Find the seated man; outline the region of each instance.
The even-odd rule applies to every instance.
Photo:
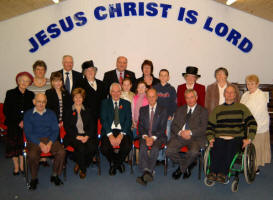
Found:
[[[123,163],[126,157],[129,153],[131,149],[132,145],[132,132],[131,134],[132,118],[131,107],[130,102],[120,98],[121,92],[121,86],[117,83],[113,83],[110,87],[110,92],[111,98],[102,100],[100,120],[102,125],[101,134],[102,137],[101,142],[101,152],[106,156],[108,160],[110,165],[109,174],[112,176],[116,174],[117,168],[122,174],[125,170],[125,167]]]
[[[190,166],[195,160],[199,153],[200,148],[204,145],[205,141],[205,135],[207,126],[208,118],[208,111],[197,103],[198,96],[196,91],[192,89],[187,89],[184,94],[186,103],[186,105],[178,108],[174,116],[171,128],[171,138],[169,142],[166,154],[174,163],[179,163],[179,167],[177,169],[171,176],[176,180],[180,178],[182,174],[184,179],[189,177],[191,175]],[[185,146],[188,148],[188,152],[186,152],[184,156],[179,155],[180,149]]]
[[[236,89],[234,85],[228,85],[224,92],[225,103],[216,107],[215,108],[210,115],[207,130],[207,138],[210,144],[211,150],[210,155],[211,163],[210,168],[210,172],[207,177],[210,181],[218,181],[223,183],[226,181],[226,177],[229,171],[229,168],[233,158],[237,152],[241,151],[244,147],[251,143],[255,136],[257,127],[257,123],[249,110],[246,106],[240,103],[235,103],[236,95]]]
[[[47,101],[45,94],[37,94],[33,102],[35,106],[34,108],[27,111],[24,116],[24,131],[26,135],[28,142],[28,164],[30,169],[31,175],[30,189],[35,190],[37,186],[38,182],[37,175],[39,166],[40,154],[41,152],[46,153],[51,152],[54,157],[53,170],[50,181],[55,183],[56,186],[63,184],[63,183],[58,177],[62,172],[65,156],[65,151],[61,144],[57,140],[59,134],[59,130],[57,118],[54,112],[50,110],[45,108]]]
[[[166,129],[167,121],[168,117],[167,110],[163,107],[157,104],[157,100],[158,96],[156,91],[153,87],[147,91],[146,95],[148,100],[149,105],[140,108],[139,117],[139,123],[138,127],[140,136],[140,155],[139,166],[144,175],[137,178],[137,182],[142,185],[147,185],[147,181],[148,182],[152,181],[155,173],[154,170],[159,152],[161,148],[162,144],[166,144],[167,138],[165,131]],[[148,153],[149,148],[150,152]]]

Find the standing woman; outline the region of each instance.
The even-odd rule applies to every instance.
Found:
[[[7,134],[6,153],[6,157],[12,158],[14,166],[13,171],[13,175],[19,175],[19,172],[23,173],[23,158],[22,154],[23,148],[23,116],[25,111],[33,107],[32,101],[34,97],[34,93],[26,89],[32,83],[33,79],[32,75],[27,72],[22,72],[17,74],[16,78],[16,82],[18,86],[14,89],[8,90],[5,97],[4,106],[3,110],[6,117],[5,123],[8,128]]]
[[[62,73],[60,72],[53,72],[51,75],[50,80],[52,88],[45,91],[47,92],[45,92],[47,99],[47,103],[46,107],[54,111],[56,114],[59,124],[60,127],[63,126],[63,117],[65,112],[70,109],[73,103],[71,95],[65,90],[63,86],[63,82]]]
[[[198,74],[198,67],[188,66],[185,73],[181,73],[184,78],[186,82],[186,83],[183,84],[178,86],[177,91],[177,106],[179,107],[185,105],[186,103],[185,99],[184,94],[187,89],[194,89],[197,93],[198,96],[197,103],[198,104],[204,107],[205,103],[205,86],[200,84],[196,83],[197,79],[201,77],[202,76]]]
[[[223,104],[225,101],[224,95],[224,91],[227,86],[232,85],[227,81],[228,75],[228,71],[226,68],[222,67],[216,69],[214,74],[216,79],[216,82],[212,83],[213,84],[207,86],[205,101],[205,106],[210,114],[216,106],[219,105]],[[240,100],[240,98],[239,89],[234,85],[236,88],[236,97],[235,102],[239,102]]]
[[[155,85],[159,83],[160,83],[159,79],[155,78],[153,75],[153,65],[152,61],[148,60],[144,60],[144,61],[141,66],[142,73],[143,73],[142,77],[141,77],[137,79],[137,84],[136,84],[137,86],[138,82],[143,81],[146,83],[148,89],[149,88],[150,88]]]
[[[255,75],[250,75],[246,77],[246,82],[248,90],[248,91],[244,93],[241,99],[241,103],[245,104],[249,109],[254,117],[256,121],[258,126],[257,128],[257,132],[254,140],[253,141],[254,146],[255,144],[256,153],[257,167],[266,165],[264,164],[272,162],[271,161],[270,137],[269,128],[269,117],[267,105],[267,99],[264,92],[259,89],[259,78]],[[261,171],[257,168],[257,175]]]
[[[64,126],[66,133],[64,140],[64,146],[71,145],[75,149],[73,153],[73,159],[76,163],[74,169],[74,173],[77,174],[79,173],[80,178],[83,179],[86,177],[86,170],[90,163],[91,163],[92,159],[97,151],[98,147],[98,140],[94,122],[93,115],[89,112],[88,108],[84,107],[83,102],[85,95],[85,90],[81,88],[75,88],[72,92],[72,96],[74,104],[73,103],[72,109],[65,113],[64,120]]]
[[[45,93],[46,90],[51,88],[50,81],[49,79],[45,78],[46,70],[47,72],[47,67],[45,62],[41,60],[37,60],[33,65],[34,79],[32,85],[28,87],[28,91],[29,90],[35,93],[35,94],[40,93]]]
[[[83,79],[82,87],[85,91],[86,95],[83,103],[85,107],[89,110],[90,114],[93,116],[94,122],[96,126],[96,131],[97,129],[97,122],[100,117],[100,109],[102,100],[105,99],[108,92],[106,92],[103,82],[100,80],[96,79],[97,67],[95,67],[93,61],[91,60],[87,61],[82,64],[82,72],[84,76],[84,81]]]

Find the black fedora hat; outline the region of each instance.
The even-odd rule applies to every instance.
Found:
[[[85,61],[82,65],[82,72],[86,69],[92,67],[96,69],[97,71],[97,67],[94,66],[93,60],[89,60],[91,61]]]
[[[198,78],[202,76],[198,74],[198,68],[193,66],[187,66],[186,69],[186,73],[182,73],[182,76],[186,76],[184,75],[189,74],[197,76]]]

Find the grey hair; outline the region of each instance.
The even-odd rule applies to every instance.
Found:
[[[192,93],[196,96],[194,97],[198,97],[198,96],[197,92],[193,89],[186,89],[184,93],[184,96],[186,96],[186,94]]]
[[[122,90],[121,85],[118,83],[115,82],[111,84],[109,91],[111,94],[111,91],[113,87],[113,86],[117,85],[119,87],[120,91]]]

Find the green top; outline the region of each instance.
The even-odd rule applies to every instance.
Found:
[[[214,138],[217,138],[221,136],[244,137],[246,136],[249,139],[253,140],[255,136],[257,128],[257,124],[256,121],[249,110],[246,106],[240,103],[227,104],[225,103],[216,107],[210,115],[207,129],[206,134],[209,141]]]

